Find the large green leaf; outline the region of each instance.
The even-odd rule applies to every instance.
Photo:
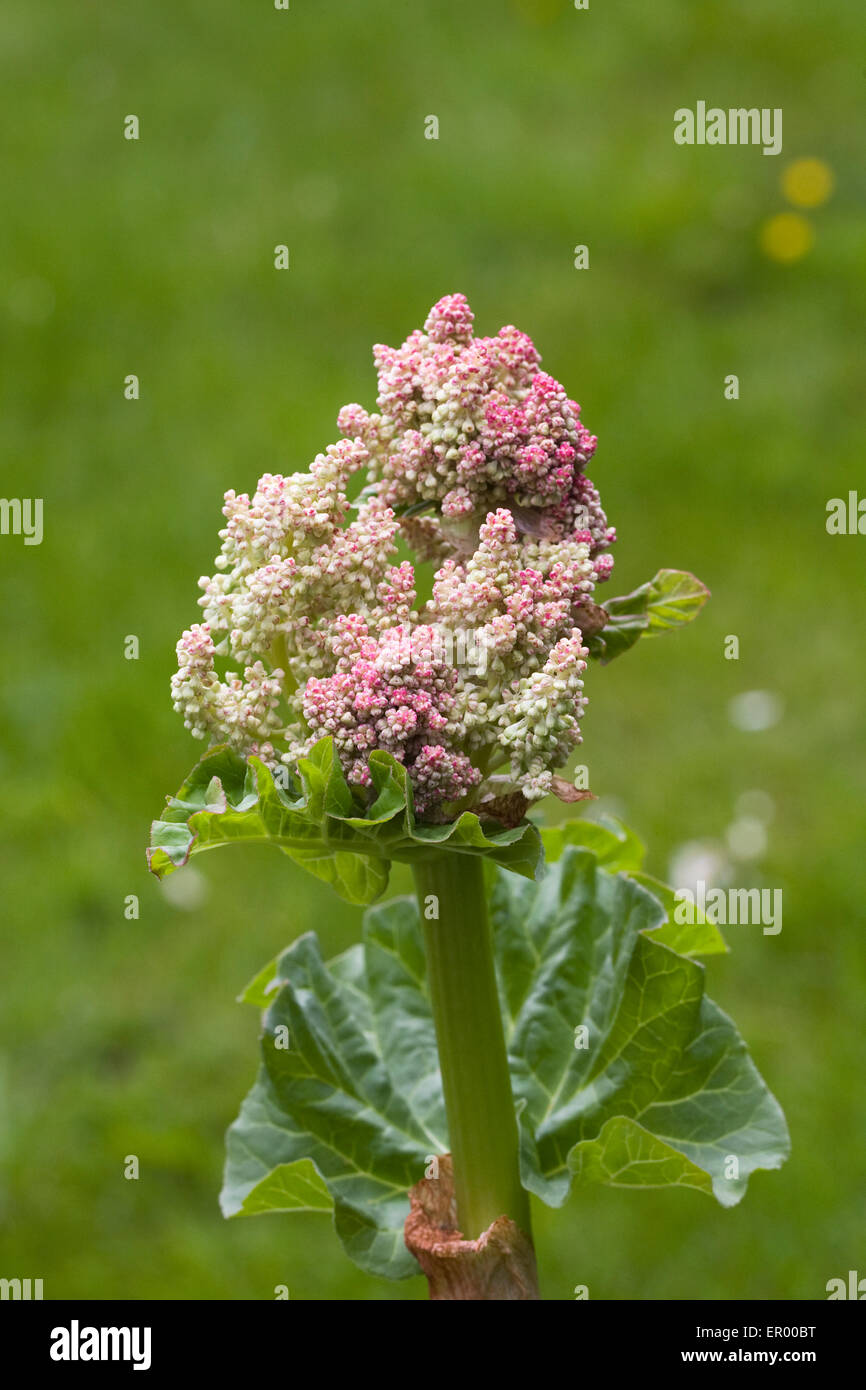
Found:
[[[789,1149],[783,1113],[757,1072],[731,1020],[704,996],[704,968],[656,939],[667,921],[666,908],[643,887],[625,875],[606,873],[588,851],[567,847],[536,890],[510,875],[499,875],[492,906],[504,1013],[521,1134],[521,1162],[524,1185],[553,1206],[565,1201],[572,1177],[629,1186],[665,1185],[672,1181],[711,1191],[724,1206],[741,1199],[752,1170],[779,1167]]]
[[[547,861],[559,860],[568,845],[589,849],[606,872],[626,871],[632,879],[648,889],[665,910],[666,920],[654,932],[653,941],[664,944],[685,956],[704,956],[726,953],[728,948],[717,925],[707,921],[700,909],[693,909],[693,922],[679,923],[675,919],[676,899],[674,890],[641,870],[645,848],[634,832],[613,816],[603,816],[598,821],[575,818],[554,827],[542,829],[541,835]]]
[[[227,1165],[221,1206],[228,1216],[298,1208],[294,1176],[300,1161],[309,1160],[331,1198],[336,1228],[350,1256],[365,1270],[398,1278],[418,1271],[402,1240],[410,1187],[424,1176],[428,1156],[447,1152],[447,1133],[434,1030],[425,981],[423,938],[414,902],[404,898],[369,911],[364,922],[363,943],[325,966],[314,935],[303,936],[249,986],[244,996],[256,1004],[270,1000],[264,1023],[263,1064],[257,1081],[227,1137]],[[281,1187],[289,1187],[289,1199],[282,1200]]]
[[[627,595],[605,601],[608,622],[600,632],[586,639],[590,654],[605,664],[629,649],[642,637],[656,635],[694,621],[709,596],[709,591],[692,573],[664,568],[654,578]]]
[[[299,764],[299,784],[280,787],[267,767],[255,756],[246,760],[226,747],[214,748],[201,759],[175,797],[169,798],[162,818],[153,823],[148,860],[151,870],[160,878],[185,865],[192,856],[221,845],[244,842],[270,842],[353,903],[367,904],[379,897],[387,885],[391,861],[414,862],[439,849],[485,857],[520,874],[535,875],[542,857],[538,830],[528,821],[508,830],[469,811],[443,825],[427,825],[415,821],[410,782],[405,768],[388,754],[377,749],[368,757],[373,790],[366,806],[350,790],[329,737],[320,740]]]
[[[522,1178],[528,1189],[553,1206],[564,1201],[572,1180],[631,1186],[685,1185],[713,1194],[726,1206],[740,1200],[752,1170],[778,1167],[788,1150],[783,1114],[755,1069],[732,1022],[704,996],[704,969],[663,943],[668,911],[656,897],[624,872],[612,872],[587,848],[566,844],[539,884],[499,870],[492,900],[498,975],[521,1138]],[[425,970],[423,935],[414,900],[401,898],[366,913],[362,943],[326,965],[313,935],[303,937],[256,976],[241,997],[265,1011],[262,1071],[228,1136],[223,1208],[227,1215],[333,1208],[336,1229],[352,1259],[371,1272],[399,1277],[417,1270],[402,1241],[410,1187],[422,1177],[429,1157],[448,1150],[447,1129]],[[615,862],[617,844],[633,863],[634,847],[615,825],[587,831],[603,861]],[[588,1046],[575,1046],[581,1026]]]

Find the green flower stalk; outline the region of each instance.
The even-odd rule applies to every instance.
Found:
[[[529,1197],[519,1181],[518,1136],[498,995],[482,868],[479,858],[465,857],[444,851],[416,864],[414,872],[420,906],[424,919],[428,982],[434,1017],[453,1162],[457,1213],[461,1231],[475,1238],[504,1214],[530,1234]]]

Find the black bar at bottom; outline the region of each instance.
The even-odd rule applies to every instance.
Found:
[[[317,1319],[290,1301],[249,1302],[17,1301],[0,1302],[0,1331],[6,1365],[14,1356],[29,1371],[55,1376],[139,1373],[159,1378],[166,1372],[240,1372],[246,1377],[289,1370],[297,1353],[303,1354],[308,1379],[311,1361],[331,1377],[341,1362],[356,1372],[364,1364],[371,1376],[389,1374],[387,1363],[376,1367],[376,1358],[387,1362],[404,1336],[424,1335],[416,1302],[402,1312],[388,1300],[389,1322],[385,1329],[369,1302],[326,1307]],[[534,1303],[526,1325],[488,1323],[462,1324],[459,1363],[472,1364],[472,1327],[477,1328],[479,1364],[491,1369],[490,1358],[511,1345],[512,1335],[553,1335],[577,1377],[589,1354],[615,1372],[636,1369],[664,1372],[677,1365],[696,1372],[708,1367],[741,1368],[808,1366],[826,1375],[858,1365],[864,1324],[859,1310],[831,1301],[751,1302],[574,1302],[547,1325],[533,1322],[541,1305]],[[441,1337],[440,1310],[430,1310],[431,1325]]]

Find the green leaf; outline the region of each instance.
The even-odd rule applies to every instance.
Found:
[[[260,970],[257,974],[248,984],[237,998],[239,1002],[249,1003],[262,1010],[268,1008],[273,1001],[275,991],[283,983],[279,975],[279,960],[273,960]]]
[[[598,821],[575,819],[541,831],[547,862],[559,860],[568,845],[590,849],[601,867],[608,872],[626,871],[632,879],[651,892],[664,909],[667,919],[654,933],[653,939],[686,956],[703,956],[727,953],[727,946],[717,926],[707,921],[704,915],[695,908],[695,922],[680,924],[675,920],[676,900],[674,890],[641,870],[645,848],[634,832],[614,817],[603,816]]]
[[[428,825],[415,821],[411,785],[406,769],[389,754],[378,749],[369,756],[372,788],[368,805],[348,786],[330,738],[323,738],[299,764],[300,785],[278,786],[268,768],[255,756],[247,760],[224,746],[210,751],[201,759],[175,797],[169,798],[163,817],[152,824],[149,869],[160,878],[184,866],[193,855],[226,844],[248,842],[272,843],[309,872],[326,882],[351,903],[368,904],[380,896],[388,884],[391,861],[412,863],[438,849],[481,856],[521,874],[534,876],[542,859],[538,830],[528,820],[509,830],[468,811],[444,825]]]
[[[578,1184],[598,1183],[615,1187],[666,1186],[688,1186],[712,1195],[712,1181],[710,1175],[630,1118],[616,1116],[605,1123],[597,1140],[580,1143],[569,1156],[569,1168]]]
[[[613,816],[603,816],[596,820],[576,818],[542,830],[541,834],[547,861],[559,860],[567,846],[581,847],[590,850],[601,865],[610,872],[622,870],[632,871],[640,868],[644,855],[644,846],[635,833]]]
[[[728,948],[717,925],[708,921],[699,908],[694,909],[694,921],[690,923],[677,923],[675,915],[677,902],[674,890],[657,879],[642,872],[631,872],[629,876],[644,887],[662,904],[668,919],[653,935],[654,942],[663,944],[685,956],[706,956],[727,953]]]
[[[221,1203],[226,1216],[278,1208],[287,1167],[294,1173],[300,1160],[307,1159],[333,1205],[336,1230],[351,1257],[366,1271],[398,1278],[418,1271],[402,1240],[410,1187],[423,1177],[429,1156],[446,1152],[448,1145],[434,1028],[425,982],[423,938],[414,901],[404,898],[367,913],[362,943],[325,966],[314,935],[303,936],[257,978],[259,983],[246,993],[257,1006],[266,992],[265,978],[285,981],[270,998],[262,1043],[263,1063],[258,1080],[227,1135],[227,1163]]]
[[[515,1096],[519,1111],[522,1180],[528,1189],[553,1206],[563,1203],[572,1178],[640,1186],[677,1182],[711,1191],[724,1206],[740,1201],[752,1170],[778,1167],[788,1153],[788,1136],[782,1112],[757,1072],[731,1020],[704,996],[704,969],[657,939],[668,920],[665,906],[627,875],[606,873],[589,852],[568,846],[537,888],[500,874],[492,904],[497,956]]]
[[[331,1213],[334,1205],[329,1190],[310,1159],[301,1159],[294,1162],[279,1165],[249,1191],[237,1214],[252,1215],[280,1212],[318,1211]]]
[[[491,904],[499,984],[521,1140],[521,1178],[528,1189],[555,1207],[565,1200],[572,1181],[634,1187],[681,1185],[714,1194],[724,1206],[740,1201],[751,1171],[779,1167],[789,1148],[784,1119],[729,1018],[704,995],[704,969],[665,943],[671,890],[651,879],[652,892],[613,865],[622,854],[633,863],[636,841],[617,823],[575,822],[594,838],[597,855],[579,844],[566,844],[539,884],[499,870]],[[314,936],[304,936],[258,974],[241,997],[265,1012],[261,1073],[228,1135],[223,1210],[230,1217],[267,1211],[332,1210],[337,1232],[350,1256],[366,1271],[397,1278],[418,1271],[402,1240],[410,1187],[422,1177],[430,1156],[448,1151],[447,1129],[426,975],[423,933],[414,899],[397,899],[365,914],[362,943],[325,965]],[[581,1025],[587,1027],[586,1048],[575,1046]]]
[[[610,618],[602,631],[586,639],[590,654],[606,664],[635,644],[641,637],[657,635],[688,623],[695,619],[709,596],[709,590],[693,575],[688,572],[666,569],[658,572],[654,578],[627,595],[607,601],[604,606]]]

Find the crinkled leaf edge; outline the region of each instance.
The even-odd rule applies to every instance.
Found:
[[[150,870],[160,879],[186,865],[194,854],[228,843],[257,841],[274,844],[307,870],[330,883],[340,895],[355,903],[367,904],[379,897],[387,885],[391,861],[411,863],[443,850],[481,856],[527,877],[535,877],[543,861],[538,829],[527,819],[510,829],[468,810],[444,825],[417,822],[407,770],[388,753],[377,749],[370,754],[371,789],[367,806],[349,787],[330,737],[324,737],[298,765],[298,779],[288,778],[285,789],[257,756],[245,758],[224,745],[210,749],[195,766],[176,795],[168,798],[162,817],[153,822],[147,858]]]

